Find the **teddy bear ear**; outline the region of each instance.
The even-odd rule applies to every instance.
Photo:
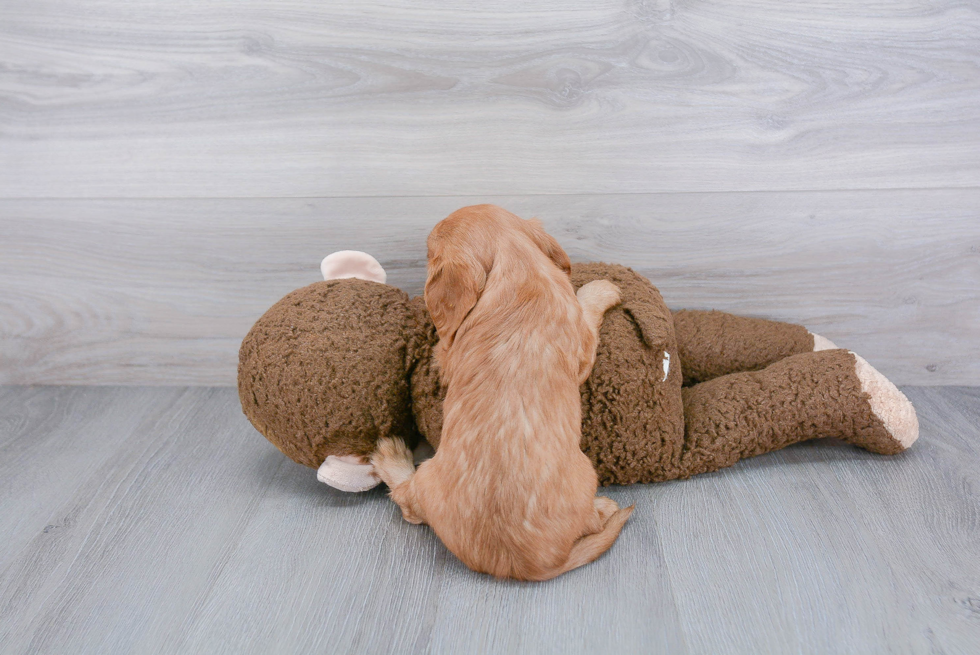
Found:
[[[320,266],[324,280],[328,280],[348,278],[356,278],[386,284],[386,273],[378,261],[369,254],[358,251],[345,250],[332,253],[323,259]]]

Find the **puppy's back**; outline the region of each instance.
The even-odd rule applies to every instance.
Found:
[[[454,334],[451,347],[442,352],[441,363],[447,390],[442,438],[437,456],[418,470],[426,488],[419,497],[439,508],[427,520],[447,546],[471,568],[504,577],[544,580],[595,558],[613,543],[629,512],[599,524],[593,502],[598,480],[589,459],[580,451],[581,410],[578,383],[583,347],[589,333],[567,272],[535,240],[505,224],[493,248],[494,265],[486,275],[481,295]]]

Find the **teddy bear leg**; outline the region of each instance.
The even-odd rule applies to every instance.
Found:
[[[799,325],[739,316],[717,311],[681,310],[672,314],[678,343],[685,386],[737,372],[759,370],[791,355],[837,348],[834,344],[820,335],[816,335]]]
[[[875,453],[894,454],[907,449],[918,436],[918,425],[914,408],[901,392],[863,359],[846,350],[826,350],[790,356],[760,371],[733,373],[684,389],[685,439],[680,459],[680,478],[729,466],[741,459],[776,450],[797,442],[819,437],[835,437]]]

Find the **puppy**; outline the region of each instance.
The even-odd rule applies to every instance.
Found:
[[[581,426],[580,384],[588,377],[594,362],[598,329],[606,310],[619,302],[619,289],[609,281],[593,281],[574,293],[568,256],[536,220],[526,221],[498,207],[483,205],[459,209],[437,225],[428,238],[428,274],[424,297],[440,339],[436,354],[446,392],[442,433],[437,453],[414,470],[411,454],[399,440],[381,440],[372,462],[407,521],[429,524],[446,546],[470,568],[496,576],[528,580],[546,580],[596,559],[612,545],[633,508],[620,509],[612,499],[596,496],[597,476],[587,456],[580,450]]]

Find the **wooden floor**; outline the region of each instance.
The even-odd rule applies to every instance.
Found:
[[[742,653],[977,653],[980,639],[980,388],[906,388],[920,415],[922,437],[909,453],[887,459],[834,442],[809,442],[686,481],[608,489],[616,501],[638,506],[616,545],[597,562],[544,584],[501,582],[468,571],[444,549],[428,528],[407,524],[380,489],[352,496],[317,483],[314,472],[288,461],[247,424],[231,388],[69,387],[0,387],[0,653],[50,653],[549,652]]]

